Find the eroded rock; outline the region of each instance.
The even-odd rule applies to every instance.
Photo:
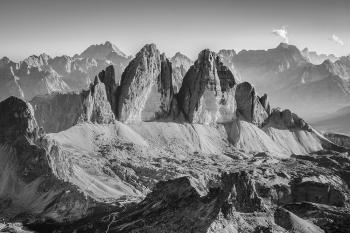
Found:
[[[131,62],[125,70],[122,76],[121,83],[118,89],[117,116],[120,121],[130,122],[135,121],[150,121],[169,115],[173,93],[172,78],[172,70],[171,65],[164,55],[160,55],[160,53],[154,44],[150,44],[143,47],[141,50]]]
[[[237,113],[238,117],[242,118],[242,119],[257,125],[261,126],[268,117],[267,109],[268,109],[266,101],[264,100],[265,98],[262,99],[264,102],[265,107],[261,104],[260,99],[257,95],[254,88],[249,82],[244,82],[237,85],[235,97],[237,104]]]
[[[4,142],[9,141],[13,141],[22,136],[25,136],[31,139],[38,138],[38,128],[37,123],[34,117],[34,112],[32,106],[22,100],[15,97],[10,97],[0,103],[0,140]]]
[[[100,81],[98,77],[96,77],[94,83],[91,84],[89,89],[81,92],[82,93],[70,93],[64,94],[56,93],[51,95],[39,96],[34,98],[31,103],[34,107],[35,117],[38,123],[38,125],[44,128],[46,132],[58,132],[66,129],[80,122],[87,121],[101,124],[112,123],[114,122],[115,118],[114,114],[111,108],[110,102],[113,102],[112,93],[113,95],[114,86],[108,86],[107,91],[105,84]],[[108,84],[108,79],[102,79]],[[102,78],[107,77],[101,75]],[[110,99],[107,99],[109,95]]]
[[[181,88],[178,94],[178,103],[187,120],[192,123],[210,123],[231,121],[234,117],[235,103],[233,96],[234,88],[237,83],[231,71],[227,67],[223,65],[219,57],[215,53],[208,50],[203,50],[199,55],[197,60],[193,66],[189,70],[184,78]]]
[[[173,85],[174,93],[178,93],[182,85],[183,79],[189,69],[193,64],[193,60],[192,62],[188,57],[184,55],[179,52],[177,52],[171,59],[173,74],[172,72],[173,80]]]
[[[297,129],[310,131],[311,129],[309,125],[301,118],[294,113],[287,109],[282,111],[281,109],[277,108],[278,109],[273,109],[269,117],[264,124],[265,125],[275,127],[282,129]]]

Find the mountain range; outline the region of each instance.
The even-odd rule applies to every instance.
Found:
[[[252,83],[261,91],[269,94],[272,105],[277,106],[284,106],[291,109],[306,118],[309,118],[329,113],[347,105],[350,97],[349,92],[350,62],[350,56],[342,57],[334,62],[326,60],[319,64],[312,64],[308,58],[295,46],[281,43],[277,48],[266,50],[258,50],[240,51],[233,59],[233,63],[243,79]]]
[[[275,48],[266,50],[243,50],[237,53],[233,50],[222,50],[217,53],[222,57],[222,61],[232,72],[237,80],[250,82],[262,93],[268,93],[272,106],[284,106],[308,119],[321,115],[325,115],[346,106],[350,98],[350,57],[348,56],[338,58],[332,55],[319,55],[306,49],[301,51],[295,46],[282,43]],[[103,44],[90,46],[79,55],[71,57],[63,56],[52,58],[45,54],[38,56],[34,55],[18,63],[13,62],[5,57],[0,60],[1,101],[11,95],[30,100],[35,96],[56,92],[64,93],[86,89],[95,76],[109,65],[113,65],[116,76],[116,82],[118,83],[125,68],[131,61],[131,57],[126,55],[114,45],[107,41]],[[177,53],[171,59],[174,91],[178,92],[185,74],[194,62],[183,54]]]
[[[222,50],[217,53],[208,49],[202,50],[194,62],[179,52],[169,59],[153,44],[147,44],[131,59],[108,42],[103,45],[94,45],[81,54],[73,57],[72,61],[90,60],[108,65],[90,78],[86,70],[84,78],[71,80],[57,71],[51,58],[43,55],[29,60],[24,67],[7,59],[2,59],[10,73],[4,78],[23,95],[6,97],[0,104],[0,230],[7,232],[78,232],[141,232],[158,233],[169,232],[180,233],[274,232],[279,233],[296,232],[301,233],[348,232],[350,215],[350,182],[349,135],[324,135],[296,113],[282,105],[277,108],[270,94],[258,94],[269,89],[275,99],[284,90],[297,82],[313,84],[326,79],[328,70],[336,71],[345,84],[346,57],[334,62],[326,61],[319,65],[311,64],[295,46],[283,44],[274,49],[263,51],[244,51]],[[119,60],[129,59],[125,68],[109,60],[110,50]],[[306,67],[313,67],[304,82],[296,75]],[[42,74],[41,78],[35,79],[33,74]],[[319,73],[319,66],[328,68]],[[37,85],[42,82],[56,85]],[[23,81],[32,82],[31,86]]]

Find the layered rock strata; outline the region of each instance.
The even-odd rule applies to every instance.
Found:
[[[197,60],[193,66],[189,70],[184,78],[181,88],[178,94],[178,104],[187,120],[192,123],[211,123],[232,121],[234,118],[235,107],[234,92],[234,88],[237,83],[231,71],[227,67],[223,65],[219,57],[215,53],[208,50],[203,50],[199,55]]]
[[[118,87],[117,116],[119,120],[124,122],[141,121],[151,121],[168,115],[170,111],[173,94],[172,75],[172,71],[171,64],[165,56],[160,54],[160,53],[154,44],[150,44],[143,47],[133,60],[129,63],[122,76],[120,86]]]

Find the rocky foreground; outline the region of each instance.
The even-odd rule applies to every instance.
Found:
[[[0,201],[1,231],[12,232],[282,232],[349,232],[350,216],[349,200],[350,168],[349,150],[345,144],[337,145],[339,138],[324,137],[305,121],[289,110],[271,109],[267,95],[259,96],[253,86],[246,82],[241,83],[219,55],[204,49],[185,74],[177,70],[177,81],[183,77],[182,85],[174,85],[173,64],[153,45],[146,45],[135,57],[122,74],[120,83],[116,81],[113,65],[100,73],[86,91],[79,93],[57,94],[36,97],[29,103],[12,96],[0,103]]]

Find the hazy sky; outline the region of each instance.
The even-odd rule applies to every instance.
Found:
[[[81,53],[85,48],[92,44],[101,43],[108,40],[115,44],[124,52],[131,55],[135,54],[144,44],[152,42],[157,44],[158,48],[169,56],[180,50],[192,58],[196,57],[198,52],[206,47],[216,51],[222,48],[239,50],[244,49],[264,49],[277,46],[283,39],[273,34],[271,30],[286,27],[289,43],[294,44],[301,48],[307,47],[312,50],[324,53],[334,53],[338,55],[350,54],[350,0],[204,0],[62,0],[0,0],[0,57],[5,56],[17,60],[32,54],[39,54],[43,52],[53,55]],[[332,36],[338,38],[338,43],[331,40]]]

